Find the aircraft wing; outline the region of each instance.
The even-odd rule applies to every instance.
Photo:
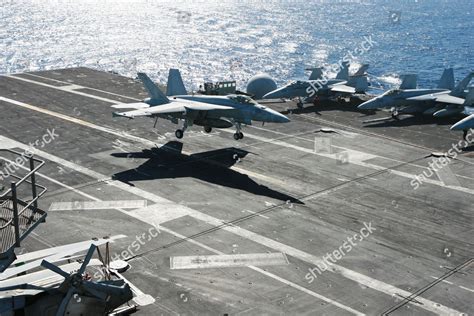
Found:
[[[165,114],[185,113],[189,111],[200,111],[223,110],[231,110],[235,108],[231,107],[200,102],[172,102],[167,104],[141,109],[125,112],[117,113],[119,112],[114,112],[114,116],[120,116],[130,118],[152,116],[156,115]]]
[[[348,93],[351,94],[356,93],[356,89],[353,87],[348,86],[348,85],[341,84],[339,85],[335,85],[330,88],[331,91],[334,92]]]
[[[124,103],[112,105],[111,107],[117,109],[141,109],[148,108],[151,106],[148,104],[143,102],[140,102],[136,103]]]
[[[450,104],[463,105],[465,101],[464,99],[458,97],[452,96],[446,93],[442,94],[432,94],[424,95],[408,98],[407,99],[407,100],[418,101],[433,101],[437,102]]]

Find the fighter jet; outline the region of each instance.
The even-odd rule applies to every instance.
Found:
[[[444,71],[437,88],[433,89],[418,89],[414,87],[407,88],[405,84],[396,89],[390,90],[375,98],[365,102],[358,106],[359,109],[365,110],[374,109],[391,108],[392,118],[397,119],[399,114],[416,114],[421,113],[427,115],[433,115],[437,117],[450,115],[455,113],[459,114],[464,110],[465,102],[463,98],[465,95],[464,91],[474,75],[474,71],[468,75],[454,88],[454,79],[453,68],[443,70]]]
[[[474,87],[470,87],[469,90],[468,94],[466,97],[466,103],[470,103],[468,104],[470,105],[465,107],[464,114],[468,116],[467,117],[458,122],[451,127],[451,130],[462,130],[464,133],[464,137],[463,137],[466,141],[466,137],[468,133],[469,129],[474,129],[474,108],[472,107],[474,104]]]
[[[178,69],[170,69],[166,95],[156,86],[146,74],[139,72],[138,77],[143,83],[150,97],[138,103],[121,104],[113,105],[114,109],[135,109],[127,112],[114,112],[114,117],[124,117],[132,119],[136,117],[150,117],[155,119],[155,127],[158,118],[164,118],[176,124],[183,120],[183,127],[176,130],[175,135],[178,139],[182,138],[187,128],[193,125],[203,126],[206,133],[210,133],[213,128],[223,128],[236,127],[235,140],[239,140],[244,137],[241,128],[241,124],[251,125],[252,121],[282,123],[291,121],[286,117],[278,112],[259,104],[248,96],[238,95],[219,96],[199,95],[188,95]]]
[[[298,107],[302,108],[304,102],[310,102],[311,98],[318,96],[331,96],[340,93],[350,94],[361,93],[365,93],[368,87],[368,83],[366,73],[365,73],[369,65],[365,64],[361,66],[357,72],[353,75],[349,76],[349,63],[343,63],[343,66],[334,79],[325,78],[322,68],[309,68],[312,72],[308,80],[303,80],[293,81],[282,87],[270,92],[263,96],[263,99],[287,99],[298,98]]]

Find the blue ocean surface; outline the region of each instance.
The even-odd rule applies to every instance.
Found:
[[[187,86],[195,89],[204,81],[211,80],[236,79],[240,88],[244,87],[249,78],[258,73],[269,73],[279,84],[309,76],[304,68],[338,63],[347,53],[352,53],[354,70],[360,63],[370,63],[371,85],[385,87],[399,84],[398,74],[418,73],[420,86],[434,87],[444,67],[453,67],[457,81],[474,69],[473,53],[474,41],[473,0],[356,0],[302,1],[298,0],[264,1],[238,0],[191,1],[161,0],[2,0],[0,24],[0,74],[83,66],[101,70],[112,71],[135,78],[137,71],[144,71],[157,80],[165,83],[169,67],[180,68]],[[369,49],[357,54],[353,53],[369,37],[373,44]]]

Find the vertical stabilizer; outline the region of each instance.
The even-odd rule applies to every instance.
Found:
[[[467,75],[455,88],[452,93],[452,95],[458,96],[462,95],[464,90],[466,89],[472,78],[474,76],[474,72],[469,72],[471,73]]]
[[[402,79],[402,83],[400,85],[399,89],[416,89],[417,87],[417,75],[415,74],[404,74],[406,75],[401,75],[400,78]]]
[[[336,76],[336,79],[345,80],[349,80],[349,64],[348,62],[344,62],[342,63],[342,67],[341,69]]]
[[[157,105],[168,103],[170,102],[168,98],[166,96],[155,84],[145,73],[138,73],[138,78],[143,82],[144,86],[148,93],[154,104]]]
[[[454,79],[454,75],[453,68],[448,68],[444,70],[442,75],[438,84],[438,88],[441,89],[453,90],[455,85]]]
[[[368,74],[366,73],[369,67],[369,64],[362,64],[359,68],[352,76],[354,77],[359,76],[364,76]]]
[[[166,96],[184,95],[188,95],[185,87],[179,70],[177,69],[170,69],[168,79]]]
[[[312,68],[306,69],[312,71],[309,77],[309,80],[318,80],[322,79],[323,75],[323,73],[322,68],[318,67],[316,68]]]

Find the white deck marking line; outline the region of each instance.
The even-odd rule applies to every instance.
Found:
[[[251,269],[261,273],[296,289],[347,311],[356,315],[366,315],[355,310],[350,307],[312,291],[264,270],[253,266],[247,266]],[[155,226],[160,231],[166,232],[180,239],[187,239],[187,241],[199,246],[209,251],[221,255],[226,254],[201,243],[193,239],[189,239],[185,236],[173,231],[150,220],[149,218],[140,216],[137,212],[130,212],[116,207],[116,210],[138,220],[147,224]],[[94,201],[100,202],[102,200],[72,187],[39,172],[36,174],[49,181],[65,188],[71,189],[76,193]],[[57,157],[52,160],[48,158],[56,157],[45,152],[37,151],[37,155],[43,157],[50,157],[45,159],[61,164],[57,161],[66,162],[61,158]],[[12,140],[11,141],[15,143],[15,147],[28,149],[29,146]],[[8,139],[0,135],[0,140]],[[89,170],[79,166],[81,170]],[[89,169],[90,173],[95,174],[95,172]],[[23,169],[27,170],[24,166]]]
[[[463,286],[459,286],[460,288],[474,293],[474,290]]]
[[[457,286],[462,289],[465,290],[469,291],[474,293],[474,290],[460,285],[455,284],[452,282],[450,282],[445,280],[441,280],[442,282],[452,285]],[[437,280],[440,278],[432,276],[430,277]]]
[[[339,147],[346,150],[351,158],[349,162],[358,165],[378,170],[384,169],[386,168],[364,162],[362,161],[377,157],[386,158],[379,156],[373,155],[350,149]],[[12,78],[58,90],[96,99],[115,104],[120,102],[113,100],[100,97],[85,93],[72,90],[67,86],[63,88],[19,77],[9,75],[5,77]],[[463,187],[451,185],[447,185],[440,181],[426,179],[424,182],[467,193],[474,195],[474,191]],[[306,148],[292,145],[288,143],[280,141],[273,141],[272,143],[282,146],[298,150]],[[329,158],[338,160],[338,156],[334,154],[315,153],[312,149],[311,153]],[[401,176],[409,178],[411,181],[414,177],[414,175],[408,173],[397,171],[392,171],[392,172]],[[244,134],[250,138],[271,140],[263,137],[256,138],[257,136],[246,134]],[[273,179],[276,180],[274,184],[281,185],[285,182],[279,180]],[[221,131],[233,133],[231,131],[224,129],[220,129]],[[141,100],[128,97],[130,100],[141,101]],[[108,91],[103,91],[98,89],[94,90],[106,93]],[[264,181],[269,181],[262,178],[259,178]],[[81,86],[75,85],[78,87],[83,87]],[[284,135],[288,135],[283,133],[282,133]]]
[[[147,206],[147,200],[118,200],[116,201],[99,201],[101,202],[93,201],[81,201],[59,202],[53,202],[50,206],[49,211],[62,211],[85,210],[102,210],[119,208],[126,209],[136,209],[143,208]]]
[[[453,283],[445,280],[440,280],[443,282],[448,284],[453,285]],[[430,276],[430,277],[434,279],[439,280],[439,278],[438,277]]]
[[[250,210],[246,210],[246,212],[253,214],[257,214],[257,216],[267,219],[271,219],[270,218],[264,215],[256,213],[256,212]]]
[[[178,256],[174,256],[170,257],[170,269],[174,270],[189,269],[204,269],[236,267],[257,266],[280,266],[290,264],[285,253],[245,253],[243,254],[208,255]]]
[[[278,252],[282,252],[306,262],[315,265],[324,263],[322,258],[310,254],[300,250],[247,230],[235,225],[222,226],[222,229],[255,242],[272,249]],[[357,283],[391,296],[398,294],[409,297],[412,293],[394,286],[333,263],[333,270],[327,270],[338,274]],[[110,179],[107,183],[127,192],[151,201],[157,204],[167,205],[181,208],[185,206],[180,205],[154,194],[136,187],[132,187],[121,182]],[[104,175],[38,149],[35,151],[38,156],[69,168],[95,179],[102,179],[106,178]],[[424,309],[438,314],[447,315],[460,314],[460,312],[420,296],[416,299],[424,304],[420,307]],[[226,222],[188,207],[187,208],[190,216],[215,226],[225,225]],[[134,214],[121,209],[122,212],[140,220],[149,223],[149,220],[138,217]],[[17,147],[26,150],[30,146],[15,141]],[[0,140],[9,138],[0,135]]]

